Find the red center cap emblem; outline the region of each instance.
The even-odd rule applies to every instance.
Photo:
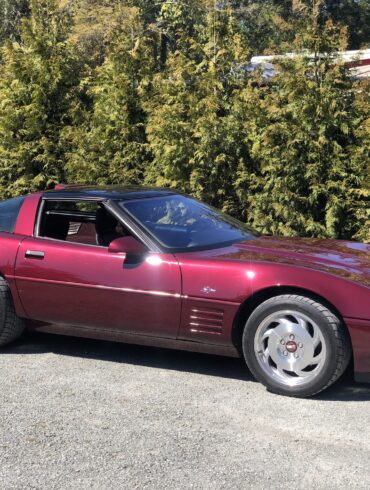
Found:
[[[297,343],[291,340],[286,343],[286,348],[288,352],[292,353],[296,351],[297,349]]]

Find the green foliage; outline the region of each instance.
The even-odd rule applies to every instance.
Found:
[[[189,184],[192,160],[195,149],[192,136],[194,119],[193,112],[198,100],[192,89],[197,75],[197,67],[194,61],[177,52],[169,58],[166,70],[153,78],[153,95],[146,107],[148,114],[147,135],[154,158],[146,174],[146,179],[149,183],[161,186],[172,186],[190,192]]]
[[[369,0],[175,0],[31,0],[29,14],[26,0],[0,0],[1,40],[6,39],[0,53],[0,195],[4,197],[49,187],[58,181],[94,184],[151,184],[179,188],[244,220],[263,232],[294,235],[324,236],[370,240],[370,166],[369,87],[352,79],[347,69],[335,58],[338,50],[358,47],[369,42]],[[275,59],[276,75],[268,84],[260,72],[250,73],[247,67],[252,54],[293,52],[292,57]]]
[[[271,85],[263,90],[263,97],[257,88],[247,89],[246,99],[254,96],[254,103],[260,113],[251,115],[250,121],[246,126],[246,137],[250,142],[253,158],[258,164],[258,169],[253,178],[253,198],[249,199],[249,220],[258,228],[266,232],[288,235],[294,234],[348,238],[357,233],[365,232],[365,217],[369,204],[363,189],[368,178],[368,159],[369,141],[364,129],[365,112],[363,105],[355,104],[355,98],[360,88],[355,85],[344,65],[335,60],[335,53],[343,44],[343,32],[336,28],[330,20],[322,25],[319,21],[320,2],[316,1],[316,9],[310,10],[302,4],[302,15],[309,18],[305,28],[297,34],[294,48],[304,54],[288,59],[282,59],[276,62],[278,73]]]
[[[59,0],[59,4],[63,10],[72,14],[74,18],[73,26],[71,26],[70,39],[75,43],[78,50],[84,57],[89,66],[93,67],[101,65],[104,61],[108,43],[108,34],[116,23],[123,2],[119,0]]]
[[[23,22],[20,43],[7,42],[2,53],[4,62],[0,70],[0,194],[7,196],[47,187],[63,179],[65,159],[64,150],[60,142],[60,132],[69,122],[69,112],[77,93],[79,68],[79,62],[72,47],[67,40],[69,25],[69,19],[61,15],[53,0],[32,0],[31,5],[31,17]]]
[[[19,40],[20,26],[22,17],[28,15],[29,11],[29,0],[0,0],[0,45],[5,40],[9,39],[12,40]]]
[[[91,115],[85,123],[83,131],[77,130],[74,134],[70,133],[68,137],[72,138],[73,144],[67,167],[69,180],[81,183],[123,183],[130,184],[142,181],[145,165],[148,159],[145,131],[145,116],[142,106],[142,97],[149,82],[149,75],[153,68],[153,45],[156,40],[154,36],[144,30],[137,7],[129,7],[120,15],[120,24],[116,26],[104,64],[98,68],[89,90],[93,106]]]
[[[294,29],[292,24],[285,19],[286,7],[282,1],[277,3],[272,0],[266,0],[264,1],[250,1],[234,2],[234,14],[240,26],[240,30],[243,36],[246,40],[251,50],[255,54],[276,54],[280,52],[284,52],[286,42],[290,42],[294,37]]]
[[[248,156],[246,149],[239,141],[240,122],[233,113],[234,95],[245,83],[247,73],[240,67],[248,52],[242,41],[230,9],[208,12],[202,32],[197,34],[196,38],[188,38],[189,48],[185,54],[181,51],[177,51],[170,56],[166,69],[154,78],[154,96],[147,104],[148,117],[147,132],[154,159],[146,175],[148,181],[157,185],[166,185],[179,188],[234,214],[238,214],[236,189],[232,178]]]
[[[335,21],[347,26],[349,35],[349,49],[357,49],[369,47],[370,33],[370,4],[369,0],[326,0],[325,5],[325,10],[333,19]]]

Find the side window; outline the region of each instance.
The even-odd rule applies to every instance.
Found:
[[[114,216],[107,211],[102,204],[96,202],[79,200],[73,201],[69,200],[61,201],[47,200],[44,205],[39,228],[39,236],[76,243],[99,246],[108,247],[111,241],[117,238],[128,234]]]
[[[24,201],[25,197],[19,197],[11,199],[1,202],[0,203],[0,231],[6,232],[13,233],[19,212],[22,205]]]

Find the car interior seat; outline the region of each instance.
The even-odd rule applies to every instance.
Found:
[[[121,236],[123,236],[116,231],[117,219],[107,212],[103,207],[99,207],[96,212],[95,222],[96,238],[97,244],[101,246],[108,246],[115,239]]]
[[[46,237],[52,238],[60,240],[66,240],[68,233],[70,223],[68,217],[60,215],[46,214],[43,226],[43,231],[42,235]]]

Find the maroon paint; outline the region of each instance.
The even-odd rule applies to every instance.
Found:
[[[26,238],[21,244],[16,265],[16,282],[23,305],[28,317],[40,321],[111,329],[171,337],[175,337],[177,333],[181,306],[181,278],[179,266],[172,256],[162,255],[160,263],[153,265],[144,258],[138,263],[128,263],[125,254],[111,253],[106,248],[39,238]],[[43,259],[25,257],[27,251],[44,252]]]
[[[111,253],[120,253],[125,250],[125,253],[137,255],[143,254],[147,251],[146,247],[134,238],[130,236],[126,236],[128,237],[123,237],[117,238],[110,243],[108,250]]]
[[[370,279],[369,259],[370,245],[349,242],[308,239],[290,239],[263,237],[220,249],[177,254],[183,276],[183,293],[188,297],[186,303],[199,302],[199,298],[216,308],[218,304],[224,309],[226,318],[231,311],[231,317],[237,310],[239,305],[252,294],[272,288],[279,294],[279,288],[288,287],[294,289],[301,289],[325,299],[334,306],[345,320],[352,340],[354,354],[355,370],[359,372],[370,372],[370,291],[368,287]],[[181,338],[195,340],[204,340],[204,332],[190,328],[187,319],[183,317],[181,325]],[[229,318],[225,323],[223,333],[212,337],[218,343],[230,343],[232,325]],[[348,320],[350,318],[362,319],[361,329],[356,322]],[[213,291],[201,292],[202,285],[207,285]]]
[[[17,220],[15,228],[14,233],[29,236],[33,236],[34,233],[35,221],[42,193],[34,193],[27,196],[20,210]]]
[[[355,376],[360,380],[359,375],[365,374],[369,375],[370,371],[370,320],[364,320],[352,318],[343,318],[349,330],[351,336],[354,359],[354,366]],[[370,378],[366,381],[370,382]]]
[[[370,246],[352,242],[312,239],[292,239],[264,237],[218,249],[176,254],[151,254],[139,262],[134,263],[122,254],[109,252],[104,248],[32,237],[41,194],[33,194],[26,199],[20,211],[14,235],[0,233],[0,271],[8,280],[14,297],[17,314],[47,323],[42,328],[52,331],[101,338],[120,339],[134,342],[210,351],[236,353],[232,343],[233,324],[242,302],[261,291],[273,288],[276,295],[286,287],[320,296],[333,305],[342,316],[349,329],[352,341],[356,374],[370,373]],[[44,260],[24,257],[28,250],[45,252]],[[18,298],[14,277],[24,308]],[[134,334],[142,334],[142,341]],[[148,336],[157,336],[151,341]]]
[[[16,286],[14,278],[14,273],[17,254],[20,245],[25,236],[0,232],[0,274],[5,277],[9,285],[12,295],[16,311],[18,315],[24,317],[26,314],[22,306]]]

